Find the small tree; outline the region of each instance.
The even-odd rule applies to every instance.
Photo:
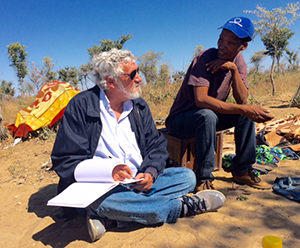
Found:
[[[42,70],[38,69],[35,64],[35,62],[32,62],[31,69],[29,77],[28,77],[31,83],[37,92],[39,91],[43,84],[43,78],[44,76]]]
[[[100,40],[100,45],[95,45],[92,47],[87,49],[90,56],[93,57],[94,55],[99,53],[102,52],[111,50],[113,48],[122,49],[126,41],[127,41],[132,38],[133,35],[129,35],[129,34],[127,35],[122,35],[119,39],[115,41],[108,39]]]
[[[300,3],[298,2],[296,3],[288,3],[286,9],[279,8],[275,8],[271,11],[267,10],[263,7],[257,6],[255,11],[246,10],[245,12],[255,14],[259,19],[259,21],[255,21],[256,31],[261,37],[268,52],[268,54],[272,59],[272,63],[270,73],[270,78],[272,85],[273,89],[272,94],[275,95],[276,93],[275,84],[273,76],[274,71],[275,61],[280,56],[280,52],[283,48],[283,44],[288,44],[288,39],[292,36],[290,32],[288,32],[287,26],[292,25],[296,19],[300,16],[297,12],[300,7]]]
[[[44,83],[50,82],[56,80],[57,74],[57,73],[53,71],[53,68],[56,64],[52,62],[52,58],[48,57],[44,57],[43,62],[44,63],[43,67],[42,71],[43,69],[44,80],[43,78]]]
[[[21,89],[21,94],[23,98],[25,91],[24,80],[27,74],[29,73],[27,67],[27,62],[26,58],[29,54],[24,50],[28,47],[22,45],[18,42],[16,43],[10,44],[11,45],[7,46],[8,49],[7,54],[9,55],[9,59],[11,62],[10,66],[11,66],[15,69]]]
[[[195,49],[193,54],[193,58],[197,56],[196,55],[204,49],[204,46],[200,45],[197,45]]]
[[[177,71],[172,75],[173,81],[173,83],[179,83],[181,84],[186,74],[184,71]]]
[[[138,60],[140,64],[139,65],[140,72],[142,72],[145,78],[146,82],[146,83],[150,83],[154,85],[158,77],[158,61],[160,61],[162,53],[157,53],[154,51],[147,51],[146,53],[136,59]]]
[[[254,74],[258,74],[261,67],[261,63],[263,59],[264,58],[266,57],[265,50],[260,50],[262,51],[258,51],[254,53],[250,59],[250,63],[252,63],[253,64],[255,69]]]
[[[156,84],[156,85],[160,86],[164,86],[169,83],[170,83],[171,79],[170,72],[170,68],[168,64],[166,63],[162,63],[160,67],[159,68],[158,78]]]
[[[79,80],[78,79],[79,73],[76,67],[65,67],[65,69],[62,69],[58,71],[59,79],[60,80],[64,81],[69,83],[77,89],[78,89]]]
[[[273,61],[275,66],[275,59],[277,63],[278,72],[279,72],[280,66],[280,60],[283,55],[283,52],[286,51],[287,47],[289,43],[288,40],[295,34],[288,28],[284,27],[275,34],[270,33],[261,36],[261,40],[262,40],[265,47],[266,47],[266,50],[265,54],[271,56],[269,57],[273,58],[272,63]],[[275,69],[274,66],[273,69]]]
[[[93,74],[92,73],[93,68],[92,63],[87,63],[89,64],[84,64],[79,67],[79,80],[81,83],[82,89],[84,89],[83,84],[85,84],[87,90],[88,88],[88,80],[92,81],[93,80],[89,77]]]
[[[299,49],[295,51],[291,51],[288,49],[286,49],[287,58],[289,63],[288,68],[291,71],[296,71],[298,69],[299,63],[299,57],[298,53]]]
[[[1,81],[0,90],[0,100],[1,98],[1,101],[4,96],[8,96],[13,97],[15,93],[15,89],[13,87],[12,89],[13,82],[9,81],[8,82],[4,80]]]
[[[37,93],[45,83],[50,82],[57,79],[56,78],[57,73],[52,71],[52,70],[55,65],[55,63],[50,62],[53,60],[49,57],[44,57],[43,61],[43,65],[42,68],[38,68],[35,64],[35,62],[32,62],[31,70],[30,73],[29,78],[31,86],[31,87],[28,88],[34,88]]]

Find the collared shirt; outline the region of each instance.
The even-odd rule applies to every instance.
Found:
[[[97,149],[93,158],[79,163],[75,170],[74,174],[76,181],[92,181],[96,182],[99,181],[108,182],[113,181],[112,172],[115,166],[119,164],[125,164],[130,168],[135,176],[142,162],[142,157],[133,131],[132,131],[128,116],[133,108],[133,104],[131,100],[125,101],[123,104],[123,111],[118,121],[113,110],[111,109],[109,100],[103,91],[100,92],[100,116],[102,123],[102,130]]]

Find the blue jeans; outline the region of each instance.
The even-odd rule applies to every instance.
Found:
[[[281,178],[276,178],[274,187],[273,188],[274,191],[282,195],[288,199],[295,201],[300,203],[300,178],[298,177],[283,177]]]
[[[131,222],[140,223],[145,225],[149,225],[161,223],[175,223],[180,216],[182,208],[182,202],[178,198],[194,190],[196,183],[195,175],[192,170],[182,167],[166,168],[163,173],[158,176],[152,187],[157,190],[152,195],[148,196],[133,192],[133,191],[122,186],[118,186],[89,206],[88,209],[94,216],[105,217],[112,220],[116,220],[119,222]],[[123,227],[127,225],[124,223]]]
[[[197,171],[196,169],[197,184],[205,181],[214,179],[213,172],[215,165],[216,135],[216,131],[224,130],[235,126],[235,131],[234,135],[236,148],[236,155],[232,162],[232,175],[243,175],[255,161],[256,157],[256,152],[255,148],[256,144],[255,129],[255,123],[245,116],[241,115],[218,114],[208,109],[197,109],[190,111],[181,113],[172,118],[170,123],[170,133],[173,135],[186,138],[195,137],[196,141],[196,155]]]

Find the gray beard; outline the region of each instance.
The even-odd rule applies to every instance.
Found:
[[[126,91],[124,88],[124,92],[127,97],[132,100],[135,99],[139,98],[141,94],[141,92],[142,92],[140,87],[139,86],[138,90],[134,89],[131,89],[131,91]]]
[[[126,90],[124,86],[119,82],[117,82],[117,83],[119,90],[121,90],[125,95],[128,99],[133,100],[139,98],[141,95],[142,91],[140,87],[139,88],[137,91],[135,87],[136,85],[135,83],[132,88],[128,90]]]

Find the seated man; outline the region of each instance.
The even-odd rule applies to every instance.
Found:
[[[178,218],[216,210],[225,204],[225,196],[219,191],[207,191],[188,196],[185,195],[195,189],[196,179],[193,171],[185,168],[171,168],[165,169],[166,160],[168,156],[165,137],[156,128],[149,108],[145,101],[140,97],[141,92],[140,85],[142,81],[137,65],[131,52],[124,50],[111,49],[111,51],[98,54],[93,57],[96,86],[75,96],[67,106],[56,139],[51,156],[54,168],[60,178],[58,192],[60,192],[83,175],[94,179],[96,174],[99,182],[106,180],[122,181],[127,178],[144,179],[130,188],[118,186],[90,205],[87,209],[87,223],[90,236],[93,241],[101,238],[109,227],[114,224],[119,227],[137,223],[148,225],[160,223],[175,223]]]
[[[236,155],[232,162],[231,170],[234,181],[261,189],[268,189],[272,186],[263,181],[254,174],[251,166],[255,163],[256,153],[255,122],[263,122],[271,120],[273,117],[267,110],[259,106],[251,105],[246,105],[248,96],[247,66],[241,53],[244,50],[248,47],[248,42],[251,41],[254,33],[254,26],[250,20],[244,17],[231,18],[223,27],[218,42],[218,48],[211,48],[200,52],[194,59],[189,67],[181,87],[166,120],[166,125],[171,134],[183,137],[196,137],[196,161],[198,166],[196,172],[197,182],[197,186],[196,190],[200,190],[213,188],[212,183],[214,177],[212,173],[215,163],[216,131],[223,130],[228,128],[235,127],[235,135]],[[236,104],[226,102],[231,89],[235,100]]]

